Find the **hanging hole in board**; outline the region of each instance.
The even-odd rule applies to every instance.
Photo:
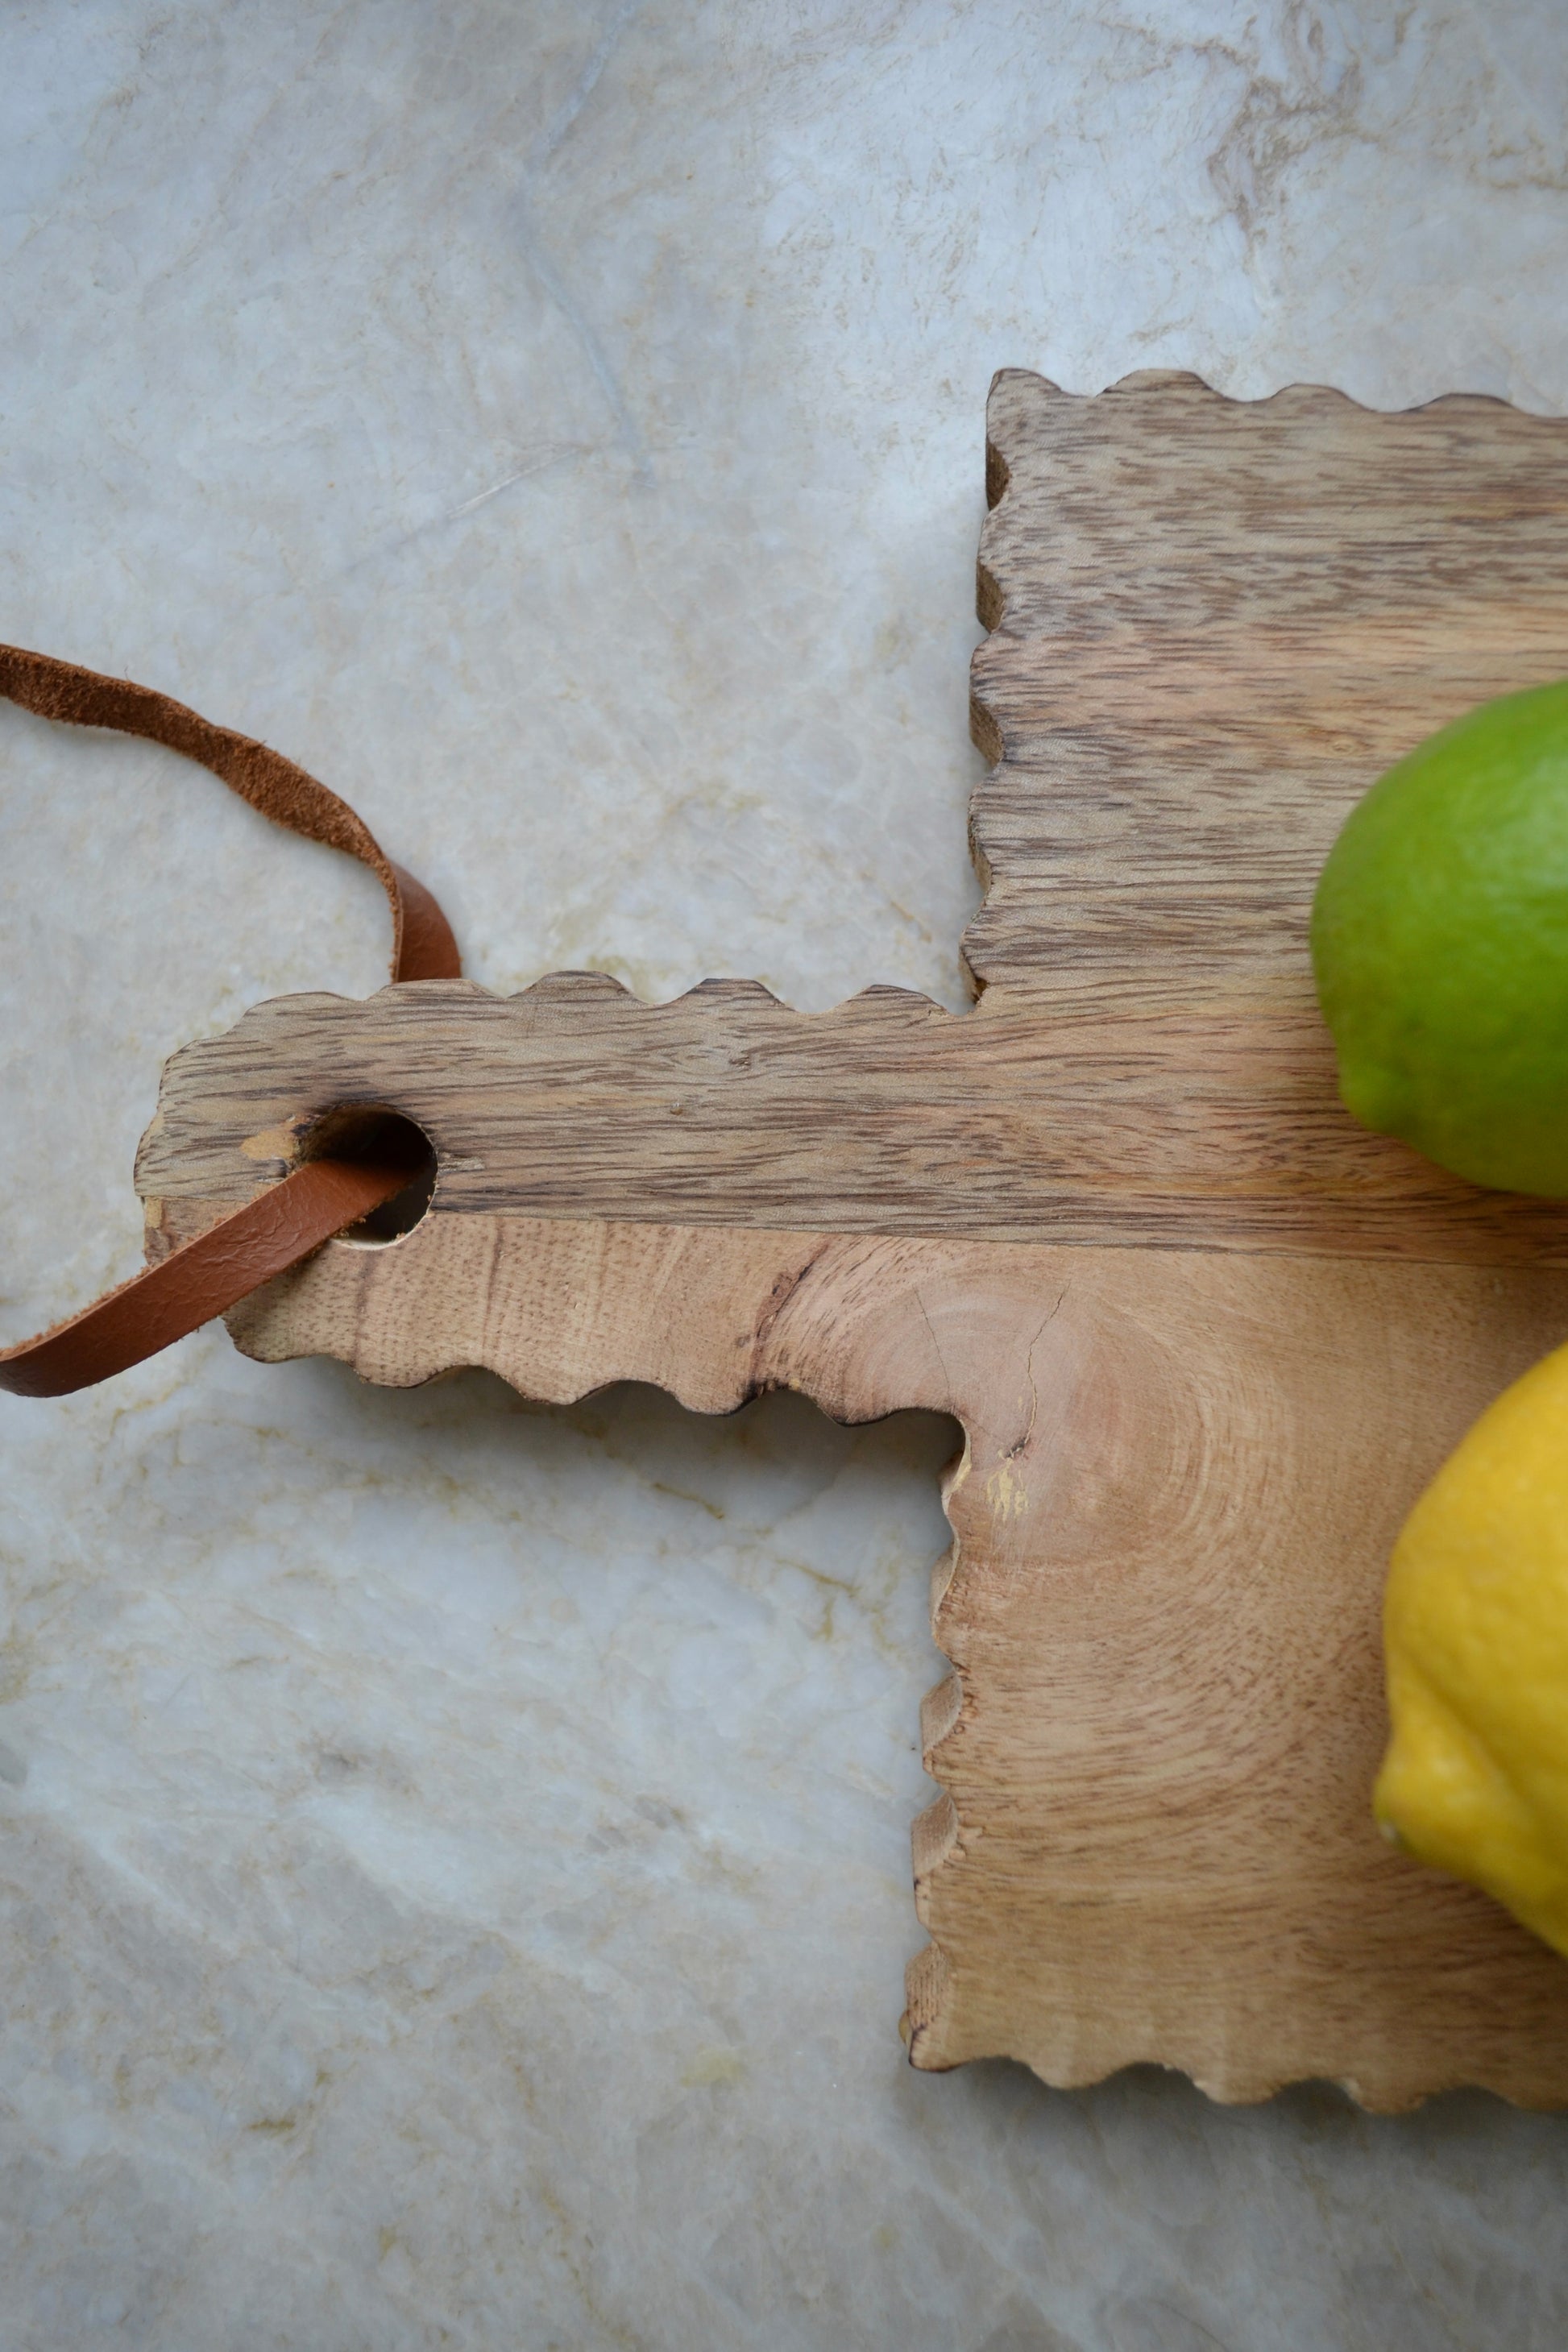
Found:
[[[300,1160],[329,1157],[350,1160],[391,1159],[408,1167],[408,1183],[358,1223],[345,1230],[339,1239],[362,1245],[382,1245],[401,1238],[420,1223],[431,1203],[437,1173],[437,1158],[430,1139],[415,1121],[384,1105],[339,1105],[314,1118],[299,1144]]]

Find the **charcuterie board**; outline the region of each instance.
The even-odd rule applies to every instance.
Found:
[[[1234,404],[1188,376],[1138,376],[1091,400],[1008,371],[991,397],[973,729],[994,764],[973,797],[972,843],[987,896],[963,947],[980,1001],[962,1016],[888,987],[810,1016],[738,980],[647,1007],[600,974],[558,974],[506,1001],[462,981],[410,982],[367,1000],[283,998],[172,1058],[138,1167],[156,1255],[276,1181],[326,1112],[379,1105],[416,1122],[437,1155],[434,1199],[395,1239],[336,1241],[234,1311],[235,1338],[258,1358],[324,1352],[394,1386],[484,1364],[542,1400],[639,1379],[712,1412],[783,1384],[851,1422],[916,1405],[950,1411],[964,1435],[945,1494],[955,1542],[934,1579],[932,1624],[953,1671],[924,1702],[926,1758],[940,1794],[914,1827],[916,1901],[931,1940],[909,1971],[905,2034],[919,2067],[1006,2054],[1068,2085],[1140,2060],[1177,2067],[1227,2101],[1325,2075],[1382,2109],[1465,2082],[1531,2104],[1568,2103],[1568,1968],[1479,1894],[1415,1867],[1378,1840],[1367,1801],[1384,1732],[1377,1619],[1386,1553],[1405,1511],[1476,1412],[1568,1330],[1568,1210],[1476,1190],[1354,1125],[1341,1107],[1306,956],[1314,877],[1347,811],[1388,761],[1476,700],[1568,673],[1568,426],[1474,397],[1382,416],[1321,388]]]

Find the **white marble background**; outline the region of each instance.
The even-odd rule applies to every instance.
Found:
[[[1189,364],[1241,395],[1313,377],[1387,405],[1463,387],[1568,406],[1568,79],[1561,0],[14,0],[0,17],[2,635],[157,684],[282,747],[344,792],[449,907],[476,977],[508,989],[561,964],[605,966],[653,998],[713,972],[754,973],[809,1007],[887,979],[961,1002],[954,945],[975,894],[963,855],[965,674],[987,377],[1018,362],[1089,391],[1138,365]],[[917,2078],[898,2048],[919,1695],[939,1669],[923,1621],[947,1425],[918,1417],[844,1433],[791,1399],[708,1424],[641,1391],[548,1413],[477,1375],[413,1397],[363,1390],[336,1366],[252,1367],[216,1334],[70,1403],[3,1403],[0,2045],[3,2352],[1556,2352],[1568,2336],[1568,2125],[1468,2095],[1375,2123],[1321,2088],[1230,2113],[1152,2074],[1064,2097],[1005,2065]],[[385,922],[368,877],[275,833],[182,762],[121,741],[66,737],[4,709],[3,1337],[19,1337],[134,1263],[131,1159],[164,1053],[277,991],[378,984]]]

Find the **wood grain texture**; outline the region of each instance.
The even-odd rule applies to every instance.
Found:
[[[823,1015],[796,1014],[754,982],[709,982],[668,1005],[645,1006],[602,975],[559,974],[504,1001],[466,982],[406,985],[363,1001],[302,995],[257,1006],[228,1034],[187,1047],[167,1066],[159,1116],[137,1161],[142,1194],[240,1202],[289,1166],[293,1139],[313,1113],[343,1102],[386,1103],[421,1124],[441,1155],[437,1203],[444,1214],[522,1211],[532,1215],[1130,1244],[1480,1263],[1568,1263],[1568,1214],[1561,1206],[1487,1192],[1449,1177],[1401,1145],[1357,1128],[1336,1099],[1330,1048],[1315,1007],[1269,1000],[1124,1010],[1094,998],[1044,1012],[994,985],[973,1015],[952,1015],[909,992],[872,991]]]
[[[265,1360],[324,1352],[383,1384],[414,1385],[456,1365],[484,1364],[531,1396],[567,1402],[619,1379],[654,1381],[700,1412],[728,1412],[763,1388],[795,1388],[846,1422],[919,1404],[952,1412],[965,1438],[943,1494],[955,1544],[933,1580],[932,1632],[953,1667],[921,1711],[926,1762],[943,1792],[914,1826],[917,1906],[933,1941],[910,1969],[906,2029],[916,2064],[937,2069],[984,2055],[1021,2056],[1054,2084],[1082,2084],[1140,2059],[1180,2066],[1217,2099],[1254,2099],[1304,2075],[1342,2080],[1369,2106],[1395,2107],[1444,2084],[1476,2081],[1528,2104],[1568,2100],[1568,1968],[1480,1894],[1418,1869],[1378,1838],[1366,1798],[1384,1732],[1377,1625],[1386,1551],[1405,1508],[1479,1409],[1568,1326],[1568,1274],[1367,1265],[1216,1253],[1110,1250],[473,1216],[432,1218],[384,1249],[337,1243],[230,1318],[240,1346]]]
[[[824,1015],[795,1014],[753,982],[710,982],[671,1004],[646,1007],[601,974],[557,974],[508,1002],[459,983],[389,991],[362,1005],[322,996],[269,1005],[173,1062],[138,1177],[143,1192],[244,1200],[258,1180],[246,1139],[352,1093],[391,1100],[426,1127],[443,1153],[442,1205],[454,1210],[1212,1247],[1473,1262],[1568,1262],[1568,1212],[1474,1188],[1355,1124],[1340,1105],[1307,960],[1307,920],[1315,876],[1348,810],[1383,767],[1479,698],[1568,674],[1568,432],[1489,399],[1451,398],[1402,415],[1378,415],[1319,388],[1235,404],[1187,376],[1140,376],[1091,401],[1009,371],[992,388],[979,605],[992,633],[973,663],[974,735],[998,763],[973,796],[971,838],[988,896],[963,945],[982,1001],[960,1018],[908,992],[875,988]]]
[[[278,1002],[173,1059],[138,1167],[158,1250],[289,1166],[327,1107],[382,1102],[422,1124],[441,1166],[426,1222],[382,1250],[341,1242],[238,1311],[236,1339],[264,1359],[320,1350],[393,1384],[479,1362],[544,1399],[641,1378],[710,1412],[768,1386],[797,1386],[847,1421],[918,1404],[952,1411],[967,1442],[946,1498],[956,1542],[932,1618],[955,1674],[926,1704],[929,1761],[942,1793],[916,1828],[916,1887],[932,1942],[910,1972],[910,2051],[922,2067],[1007,2053],[1068,2084],[1140,2058],[1183,2067],[1219,2098],[1252,2098],[1300,2075],[1332,2075],[1380,2107],[1472,2081],[1532,2104],[1568,2102],[1568,1969],[1479,1895],[1402,1862],[1375,1838],[1367,1798],[1384,1729],[1376,1617],[1387,1547],[1402,1515],[1467,1423],[1501,1385],[1568,1330],[1568,1210],[1478,1192],[1352,1124],[1339,1106],[1305,954],[1311,883],[1342,815],[1384,764],[1478,698],[1568,673],[1568,427],[1474,399],[1382,417],[1321,390],[1234,404],[1186,377],[1140,378],[1089,402],[1011,373],[992,392],[974,731],[997,762],[973,799],[973,837],[988,896],[964,945],[981,1002],[963,1017],[887,988],[808,1017],[736,981],[650,1008],[601,975],[559,974],[505,1002],[461,982]]]
[[[1260,996],[1274,981],[1284,1000],[1310,1012],[1304,925],[1318,869],[1348,811],[1385,765],[1478,700],[1568,674],[1568,432],[1486,397],[1450,397],[1405,414],[1376,415],[1324,388],[1295,387],[1257,404],[1225,401],[1191,375],[1137,375],[1096,400],[1069,400],[1020,371],[994,382],[988,414],[989,515],[980,550],[980,607],[993,634],[973,662],[976,737],[1001,765],[974,800],[973,839],[991,888],[965,947],[978,980],[1075,1002],[1098,976],[1147,1007]]]

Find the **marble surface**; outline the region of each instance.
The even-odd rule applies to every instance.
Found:
[[[1139,365],[1191,365],[1242,395],[1307,376],[1389,406],[1462,386],[1568,407],[1566,81],[1558,3],[834,0],[299,0],[273,8],[195,0],[19,0],[0,18],[0,233],[5,245],[0,634],[155,683],[282,747],[342,790],[448,905],[476,976],[507,989],[557,965],[604,965],[654,999],[712,972],[754,973],[808,1007],[880,978],[962,1002],[954,944],[967,913],[965,682],[985,383],[1005,362],[1089,390]],[[79,1401],[3,1407],[5,1643],[0,1653],[0,2345],[5,2351],[491,2352],[1542,2352],[1568,2339],[1568,2125],[1466,2095],[1375,2123],[1320,2087],[1235,2113],[1143,2072],[1066,2097],[1006,2065],[917,2078],[898,2048],[921,1695],[940,1669],[923,1620],[948,1424],[916,1416],[847,1433],[788,1398],[708,1424],[641,1391],[545,1412],[478,1375],[410,1397],[366,1391],[332,1365],[250,1366],[216,1333]],[[138,1236],[129,1164],[164,1053],[280,990],[375,986],[386,947],[375,886],[329,854],[284,839],[180,761],[127,743],[65,738],[4,709],[2,1335],[17,1338],[131,1266]]]

